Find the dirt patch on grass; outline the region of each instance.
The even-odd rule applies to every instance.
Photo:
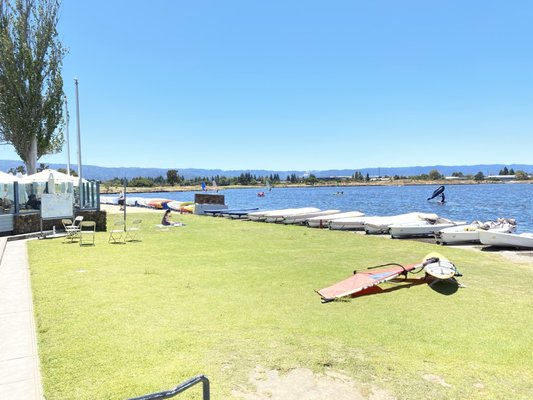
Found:
[[[507,259],[508,259],[514,262],[520,263],[524,263],[529,264],[533,266],[533,251],[502,251],[500,254]]]
[[[430,374],[426,374],[421,377],[425,380],[432,383],[438,384],[444,387],[451,387],[451,385],[445,382],[444,378],[437,375]]]
[[[453,248],[459,248],[472,251],[479,251],[485,253],[494,253],[500,255],[504,258],[510,261],[517,263],[525,264],[529,264],[533,265],[533,250],[525,249],[512,249],[492,246],[480,245],[473,244],[471,245],[454,245]]]
[[[249,382],[255,389],[249,390],[245,388],[241,388],[232,392],[234,398],[248,400],[299,400],[303,399],[312,400],[334,399],[339,400],[393,400],[396,398],[385,390],[369,385],[360,384],[342,374],[330,370],[324,374],[316,374],[305,368],[299,368],[291,370],[286,374],[281,374],[276,370],[270,370],[257,366],[250,375]]]

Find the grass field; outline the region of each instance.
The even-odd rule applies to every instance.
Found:
[[[46,399],[122,399],[170,388],[194,375],[207,374],[212,382],[212,399],[229,399],[234,388],[248,387],[248,376],[258,365],[284,373],[302,366],[318,373],[330,370],[343,373],[362,385],[376,385],[399,399],[533,399],[533,264],[515,264],[497,255],[407,241],[399,241],[342,232],[191,216],[178,216],[188,225],[163,232],[155,230],[160,214],[144,214],[142,241],[123,245],[107,244],[107,233],[97,233],[96,246],[80,248],[77,244],[65,244],[59,239],[28,242],[41,363]],[[387,262],[414,263],[435,249],[453,261],[461,270],[467,288],[454,291],[452,286],[435,290],[424,284],[341,302],[322,304],[314,291],[349,276],[352,270]],[[178,399],[200,399],[200,390],[192,390]],[[427,375],[439,377],[445,384],[427,381]]]

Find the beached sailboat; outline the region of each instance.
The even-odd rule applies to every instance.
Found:
[[[367,216],[363,216],[334,219],[328,222],[329,229],[334,230],[363,230],[366,222],[372,221],[372,220],[381,217],[373,216]]]
[[[303,208],[293,208],[273,210],[267,210],[252,212],[248,213],[248,218],[252,221],[264,222],[269,216],[276,217],[292,214],[300,212],[301,213],[319,211],[319,208],[309,207]]]
[[[340,213],[340,210],[325,210],[321,211],[300,214],[289,216],[283,220],[283,224],[304,224],[308,218],[315,217],[325,217],[333,215]]]
[[[144,204],[145,198],[132,196],[127,196],[126,199],[126,205],[129,206],[138,206],[142,204],[143,206]]]
[[[490,221],[483,223],[479,221],[475,221],[472,223],[467,225],[450,227],[439,231],[435,234],[437,244],[473,243],[480,243],[479,234],[480,231],[486,231],[506,233],[510,233],[514,232],[516,228],[516,224],[515,220],[509,219],[499,219],[495,221]]]
[[[533,233],[524,233],[520,234],[506,233],[490,231],[479,231],[479,239],[482,244],[495,246],[502,247],[525,248],[529,248],[533,249]]]
[[[391,225],[402,224],[406,224],[417,223],[426,220],[432,220],[436,221],[439,218],[437,214],[430,213],[412,212],[413,213],[400,214],[400,215],[377,217],[374,219],[364,223],[364,229],[367,234],[384,234],[389,232],[389,228]]]
[[[221,217],[224,217],[232,219],[242,219],[247,218],[247,215],[251,212],[257,211],[260,209],[257,207],[253,208],[231,209],[204,210],[204,214]]]
[[[335,214],[323,216],[317,216],[311,217],[306,219],[306,224],[310,227],[318,228],[323,227],[328,227],[328,222],[339,219],[346,218],[359,217],[364,216],[364,213],[357,211],[352,211],[350,212],[342,212]]]
[[[100,198],[100,202],[101,204],[105,204],[118,205],[119,196],[113,196],[101,195]]]
[[[461,221],[453,221],[442,218],[438,218],[437,220],[420,221],[415,223],[403,224],[395,224],[389,226],[389,232],[392,238],[424,237],[433,237],[440,230],[452,227],[465,226],[467,222]]]
[[[172,201],[171,199],[153,198],[149,199],[147,199],[146,204],[147,208],[148,207],[159,209],[167,208],[166,204]]]
[[[265,222],[270,223],[274,223],[283,222],[285,219],[302,215],[309,215],[310,213],[319,212],[320,209],[312,207],[305,208],[295,209],[291,211],[286,211],[269,213],[266,217]]]

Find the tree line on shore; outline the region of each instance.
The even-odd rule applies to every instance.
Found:
[[[360,183],[375,181],[396,181],[400,180],[423,181],[438,181],[447,178],[437,170],[432,170],[428,173],[414,176],[403,176],[399,175],[389,176],[372,176],[356,171],[350,176],[338,177],[319,178],[312,174],[301,176],[293,173],[282,179],[278,173],[263,176],[259,176],[246,172],[234,177],[227,177],[222,175],[186,178],[175,169],[171,169],[167,171],[166,177],[161,176],[155,177],[136,177],[128,180],[118,177],[102,182],[104,187],[120,187],[126,184],[130,187],[195,186],[199,186],[203,182],[207,184],[216,182],[216,186],[252,186],[272,184],[296,184],[313,185],[323,182],[332,182],[341,184]],[[475,174],[464,174],[460,172],[453,172],[451,177],[460,180],[480,181],[495,180],[486,176],[481,171]],[[514,176],[514,180],[525,181],[532,179],[525,171],[504,168],[499,171],[499,176]],[[21,165],[15,168],[11,168],[8,172],[13,174],[26,173],[25,167]],[[37,172],[48,169],[49,165],[41,163],[37,168]],[[78,176],[76,170],[70,169],[70,176]],[[59,168],[59,172],[67,173],[67,169]]]
[[[130,187],[188,186],[198,186],[204,183],[208,185],[225,186],[247,186],[277,184],[297,184],[314,185],[321,182],[350,183],[361,183],[379,180],[384,181],[406,180],[423,181],[434,181],[446,179],[441,173],[437,170],[432,170],[428,173],[414,176],[402,176],[398,175],[390,176],[372,176],[356,171],[350,176],[342,177],[318,178],[312,174],[301,176],[295,174],[291,174],[282,179],[279,174],[272,174],[264,176],[259,176],[246,172],[234,177],[230,177],[219,175],[212,176],[186,178],[175,169],[171,169],[167,171],[166,177],[160,176],[154,178],[150,177],[137,177],[130,179],[126,182],[125,178],[116,178],[103,182],[104,187],[120,187],[126,184]],[[474,175],[457,172],[452,173],[452,177],[461,180],[486,181],[487,177],[481,171]],[[514,175],[516,180],[526,180],[530,179],[529,175],[523,171],[515,171],[511,168],[510,170],[506,167],[500,171],[499,175]]]

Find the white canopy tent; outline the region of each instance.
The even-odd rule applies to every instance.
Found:
[[[52,179],[55,184],[67,183],[71,183],[75,186],[79,186],[79,178],[62,173],[52,169],[46,169],[42,171],[25,177],[19,180],[20,183],[45,183]],[[87,182],[84,178],[83,183]]]
[[[7,184],[15,182],[19,180],[17,177],[11,174],[0,171],[0,184]]]

